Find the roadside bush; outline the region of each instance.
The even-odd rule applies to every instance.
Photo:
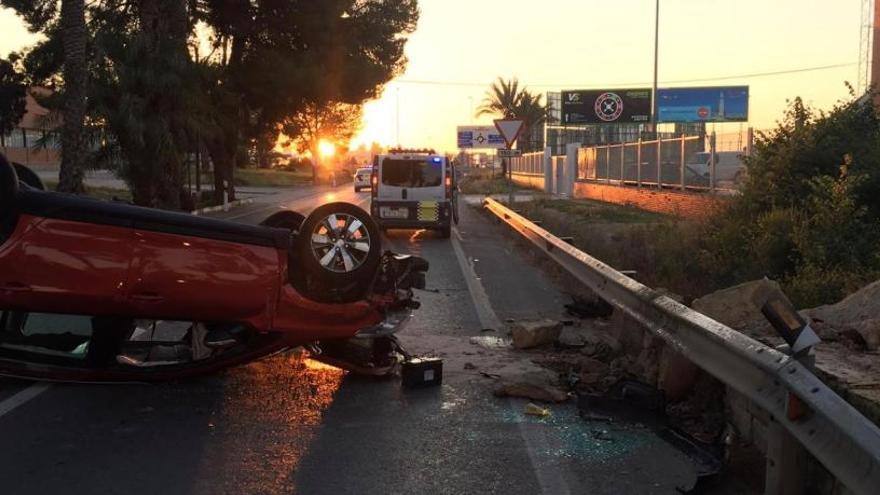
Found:
[[[691,250],[700,252],[698,269],[718,288],[764,276],[780,280],[797,306],[806,307],[833,302],[880,276],[880,131],[880,119],[869,98],[841,102],[829,113],[814,111],[795,98],[777,130],[759,136],[753,156],[747,158],[748,178],[741,192],[729,205],[701,226],[701,235],[691,239]],[[675,255],[673,249],[661,257]]]

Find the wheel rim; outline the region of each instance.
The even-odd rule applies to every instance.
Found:
[[[322,267],[334,273],[349,273],[355,271],[367,260],[371,247],[371,239],[367,226],[359,219],[351,215],[340,213],[329,215],[316,225],[311,234],[311,245],[312,253]]]

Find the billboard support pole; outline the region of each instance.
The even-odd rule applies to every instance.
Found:
[[[753,152],[754,140],[754,130],[751,126],[747,130],[747,137],[746,152],[746,156],[752,156]]]

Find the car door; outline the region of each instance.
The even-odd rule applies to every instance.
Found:
[[[125,294],[132,254],[133,232],[128,226],[91,223],[54,218],[42,218],[24,214],[19,217],[19,229],[0,249],[0,303],[7,307],[16,307],[36,312],[83,314],[122,314],[128,309]]]
[[[146,318],[198,321],[248,321],[267,324],[277,294],[281,276],[281,262],[278,250],[271,247],[139,229],[135,233],[136,238],[130,298],[138,316]]]

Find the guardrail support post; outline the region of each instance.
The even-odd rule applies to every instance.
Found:
[[[685,192],[686,186],[685,169],[686,165],[685,148],[685,134],[682,133],[680,143],[680,189]]]
[[[771,417],[768,425],[767,434],[766,469],[764,495],[800,495],[804,493],[804,480],[806,472],[805,461],[805,452],[802,446],[795,437],[788,432],[775,418]]]
[[[642,138],[640,137],[637,144],[637,168],[636,166],[637,174],[637,188],[641,188],[642,185],[641,180],[641,175],[642,153]]]

